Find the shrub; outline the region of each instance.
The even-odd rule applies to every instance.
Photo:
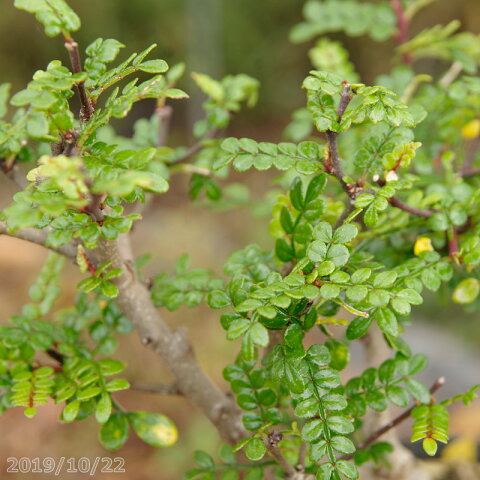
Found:
[[[292,29],[293,41],[305,41],[327,32],[342,31],[351,36],[369,34],[376,42],[396,37],[396,66],[373,86],[362,84],[342,45],[323,36],[309,52],[314,68],[304,81],[308,106],[295,112],[286,133],[291,142],[271,143],[245,138],[221,138],[234,113],[256,103],[258,83],[247,75],[228,76],[219,81],[198,72],[192,77],[206,96],[205,118],[194,125],[195,145],[171,149],[166,143],[172,107],[165,101],[188,98],[176,85],[185,67],[149,57],[155,45],[116,64],[122,45],[118,40],[98,38],[86,48],[83,65],[74,35],[81,22],[64,0],[15,0],[15,7],[34,13],[49,37],[63,36],[71,68],[54,59],[43,71],[37,71],[28,86],[9,98],[9,84],[0,86],[0,153],[2,170],[20,186],[1,216],[0,233],[41,244],[53,251],[29,292],[31,301],[1,331],[1,408],[22,407],[29,418],[50,399],[63,406],[62,420],[69,423],[94,414],[100,426],[99,440],[106,449],[121,448],[132,429],[144,442],[160,448],[173,444],[178,436],[174,423],[163,414],[124,410],[115,400],[115,392],[130,388],[129,382],[119,376],[126,366],[114,357],[118,335],[137,331],[143,344],[158,354],[175,376],[175,384],[154,386],[157,392],[183,395],[210,419],[225,442],[218,467],[204,451],[194,453],[198,467],[185,477],[235,479],[242,471],[249,480],[263,478],[264,470],[273,468],[281,478],[358,479],[357,466],[370,462],[379,466],[392,451],[392,445],[377,439],[410,415],[414,418],[412,442],[422,440],[425,451],[434,456],[438,442],[448,442],[448,405],[457,399],[469,403],[478,388],[438,403],[433,395],[444,381],[438,378],[430,389],[414,378],[428,363],[424,354],[413,354],[402,336],[413,307],[422,303],[426,291],[439,292],[470,308],[478,307],[480,254],[478,156],[480,125],[480,80],[475,74],[480,58],[479,38],[470,33],[456,33],[458,22],[436,26],[409,38],[408,25],[416,13],[432,1],[419,0],[374,4],[343,0],[307,0],[304,9],[305,21]],[[180,170],[191,175],[190,194],[193,199],[203,194],[213,204],[236,204],[225,184],[232,168],[237,171],[278,169],[283,193],[276,197],[270,228],[276,246],[267,252],[252,244],[232,254],[224,265],[224,277],[204,269],[189,269],[187,256],[178,259],[174,273],[163,272],[147,284],[140,275],[145,258],[135,259],[129,245],[129,233],[147,199],[168,192],[170,174]],[[170,329],[157,308],[195,307],[203,302],[222,313],[219,318],[228,340],[241,339],[237,360],[223,370],[234,396],[222,392],[203,372],[183,331]],[[57,310],[54,306],[65,256],[85,274],[72,308]],[[137,120],[132,138],[117,136],[110,124],[113,118],[125,118],[136,102],[154,98],[156,105],[152,118]],[[340,374],[349,362],[350,344],[363,340],[371,363],[360,376],[345,381]],[[439,79],[413,71],[413,63],[425,57],[452,64]],[[391,403],[405,410],[398,417],[373,429],[363,421],[372,412],[384,412]],[[321,331],[324,342],[307,347],[305,337],[313,328]],[[55,365],[41,363],[37,354],[47,353]],[[76,91],[82,108],[76,113],[71,100]],[[234,453],[241,451],[249,461],[238,461]]]

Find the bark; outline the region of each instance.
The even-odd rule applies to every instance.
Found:
[[[223,440],[231,444],[235,444],[247,435],[241,420],[241,413],[233,400],[213,384],[196,360],[192,347],[184,329],[172,330],[162,318],[152,302],[149,290],[136,276],[133,266],[132,257],[128,236],[123,235],[117,241],[109,242],[100,239],[98,250],[99,262],[112,262],[112,268],[122,268],[124,273],[115,280],[120,291],[116,301],[124,313],[133,323],[140,337],[142,344],[147,345],[155,351],[163,360],[175,377],[175,383],[179,391],[195,406],[205,414],[210,421],[214,424]]]

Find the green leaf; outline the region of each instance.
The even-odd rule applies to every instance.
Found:
[[[49,131],[49,124],[47,118],[47,116],[42,113],[35,113],[29,116],[27,123],[27,131],[30,137],[37,139],[41,139],[47,135]]]
[[[358,234],[358,230],[356,226],[352,224],[347,224],[342,226],[335,231],[333,235],[333,243],[344,244],[351,242]]]
[[[266,452],[266,447],[262,440],[258,438],[252,438],[247,444],[245,448],[245,454],[248,459],[252,461],[257,461],[261,460],[264,456]]]
[[[376,311],[375,315],[375,319],[379,327],[383,333],[391,335],[395,337],[399,334],[398,323],[396,317],[392,311],[388,308],[381,308]]]
[[[205,452],[200,450],[196,450],[194,453],[194,459],[197,464],[201,467],[205,468],[206,469],[212,468],[214,465],[214,461],[210,455],[209,455]]]
[[[434,456],[436,454],[438,446],[436,441],[432,438],[424,438],[422,445],[425,452],[426,453],[430,456]]]
[[[342,436],[335,436],[331,438],[331,446],[337,451],[346,455],[351,454],[355,452],[355,447],[352,441],[346,437]]]
[[[327,421],[327,426],[332,430],[337,433],[344,435],[351,434],[354,430],[354,426],[352,422],[345,417],[339,416],[330,416]]]
[[[110,298],[114,298],[118,296],[119,292],[119,291],[118,287],[114,284],[110,282],[106,281],[105,281],[101,283],[101,290],[104,295]]]
[[[71,32],[78,30],[81,24],[79,18],[71,8],[67,4],[64,0],[15,0],[14,5],[17,8],[22,9],[35,14],[38,21],[44,25],[47,36],[55,36],[59,34],[64,30]]]
[[[284,340],[287,345],[291,348],[297,348],[302,345],[303,335],[303,331],[299,324],[291,324],[286,330],[284,334]]]
[[[336,462],[336,467],[339,472],[347,478],[351,480],[355,480],[359,478],[359,473],[355,465],[351,462],[344,460],[340,460]]]
[[[366,286],[362,285],[355,285],[355,286],[347,288],[346,293],[347,298],[351,301],[358,302],[362,301],[367,295],[368,294],[368,290]]]
[[[331,261],[338,267],[342,266],[346,264],[349,258],[349,252],[346,246],[342,245],[334,244],[329,247],[326,258]]]
[[[88,387],[82,390],[77,393],[77,399],[80,400],[86,400],[92,398],[96,396],[101,392],[101,388],[96,386],[92,386],[94,387]]]
[[[105,389],[109,392],[111,392],[123,390],[130,388],[130,385],[128,381],[124,379],[119,378],[115,378],[109,382],[105,385]]]
[[[319,240],[317,240],[310,244],[307,250],[307,254],[308,258],[314,262],[320,262],[325,260],[326,255],[327,251],[327,247],[325,243]]]
[[[219,290],[215,290],[210,292],[207,296],[207,303],[211,308],[216,309],[221,309],[226,307],[230,305],[231,301],[227,294],[223,291]]]
[[[124,445],[128,438],[129,434],[129,425],[126,416],[122,413],[115,413],[110,416],[107,422],[103,424],[99,432],[99,441],[107,450],[115,450]]]
[[[97,421],[101,424],[107,422],[110,417],[112,410],[112,404],[110,394],[103,392],[96,406],[95,414]]]
[[[340,289],[337,285],[329,284],[324,284],[320,289],[320,293],[323,298],[327,300],[333,299],[337,297],[340,293]]]
[[[178,436],[176,427],[168,417],[160,414],[141,411],[127,412],[127,418],[136,434],[146,443],[155,447],[165,447],[173,445],[176,441]]]
[[[351,275],[351,282],[355,284],[359,283],[363,283],[371,277],[372,271],[370,268],[361,268],[357,270]]]
[[[308,421],[303,427],[301,434],[303,440],[307,442],[313,442],[321,438],[323,434],[323,421],[320,419],[316,419]]]
[[[167,62],[163,60],[151,60],[142,63],[137,66],[138,69],[145,72],[154,74],[163,73],[167,71],[169,67],[168,66]]]
[[[269,343],[269,339],[268,330],[260,323],[255,323],[250,327],[249,331],[251,339],[255,344],[261,347],[266,347]]]
[[[248,329],[250,325],[250,320],[243,318],[233,320],[229,326],[227,333],[227,340],[233,340],[239,337],[245,333]]]
[[[421,277],[422,281],[426,288],[432,291],[436,291],[440,288],[441,282],[440,276],[438,274],[433,268],[427,268],[422,270]]]
[[[346,332],[347,339],[354,340],[363,337],[367,332],[372,322],[372,317],[355,317],[352,321],[348,326]]]
[[[284,206],[281,211],[280,218],[280,222],[283,229],[286,233],[291,234],[294,230],[294,223],[292,218],[287,208]]]
[[[69,423],[73,421],[74,421],[78,414],[80,406],[80,401],[78,400],[73,400],[73,401],[67,404],[64,408],[62,412],[62,417],[65,422]]]
[[[391,385],[386,388],[386,394],[388,399],[396,406],[404,408],[408,406],[409,400],[409,396],[407,392],[402,388],[394,385]]]
[[[421,403],[426,404],[430,403],[431,397],[429,390],[421,383],[414,379],[408,378],[405,382],[406,387],[409,393],[417,400]]]
[[[382,272],[376,275],[374,279],[373,284],[375,287],[382,288],[388,287],[392,286],[396,279],[398,275],[395,271],[385,271],[387,272]]]

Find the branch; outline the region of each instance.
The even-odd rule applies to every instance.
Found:
[[[388,200],[391,205],[395,207],[405,211],[413,215],[419,216],[424,218],[428,218],[433,215],[437,211],[433,210],[420,209],[412,206],[402,201],[398,196],[394,196],[388,199]],[[374,179],[377,184],[382,187],[386,184],[385,180],[378,178]]]
[[[480,147],[480,137],[477,137],[469,143],[464,164],[463,164],[461,172],[462,176],[472,171],[473,166],[477,152]]]
[[[338,133],[328,130],[325,133],[329,148],[329,158],[332,168],[332,172],[339,182],[343,189],[352,200],[354,199],[357,193],[356,185],[347,184],[343,179],[345,176],[339,156],[337,142]],[[349,83],[344,80],[340,101],[337,110],[337,122],[340,123],[343,115],[345,112],[353,96]]]
[[[25,174],[22,170],[18,165],[14,159],[11,164],[5,159],[0,159],[0,168],[8,178],[18,186],[23,191],[29,184]]]
[[[77,254],[77,244],[73,242],[60,247],[54,247],[46,245],[49,231],[48,228],[41,229],[27,228],[14,232],[8,232],[7,226],[4,222],[0,222],[0,235],[5,235],[28,241],[47,248],[63,255],[75,261]]]
[[[414,207],[409,205],[401,200],[396,196],[389,198],[388,200],[391,205],[414,215],[419,216],[424,218],[428,218],[436,212],[433,210],[426,210]]]
[[[182,163],[187,161],[201,150],[203,146],[203,142],[206,140],[215,138],[219,132],[219,128],[214,128],[206,134],[196,143],[192,146],[182,155],[178,158],[173,161],[172,164]]]
[[[469,171],[464,172],[461,176],[464,178],[469,178],[478,175],[480,175],[480,168],[476,169],[473,169]]]
[[[401,3],[401,0],[391,0],[391,6],[397,18],[397,22],[398,32],[396,36],[396,41],[399,46],[407,42],[409,38],[409,19],[406,17],[405,12]],[[406,64],[411,64],[413,60],[411,54],[408,52],[404,52],[402,55],[403,62]]]
[[[453,62],[449,69],[441,79],[440,78],[439,85],[443,88],[447,88],[458,76],[462,71],[463,70],[463,66],[460,62],[456,61],[454,62]]]
[[[114,280],[120,291],[116,301],[123,312],[133,323],[139,335],[143,345],[147,345],[155,351],[163,360],[175,377],[175,383],[179,390],[191,403],[202,411],[216,427],[224,441],[234,444],[246,436],[242,422],[240,412],[234,401],[225,394],[209,379],[196,360],[192,347],[183,329],[172,330],[162,318],[152,302],[148,288],[137,278],[133,264],[133,259],[128,235],[122,235],[115,241],[109,242],[102,238],[99,239],[98,255],[101,262],[112,262],[112,268],[121,268],[124,272]]]
[[[416,403],[409,408],[390,422],[371,434],[368,438],[357,446],[357,451],[364,449],[376,441],[380,437],[390,430],[394,428],[404,421],[409,418],[412,411],[418,404]],[[445,377],[442,376],[436,380],[434,384],[430,387],[430,394],[432,395],[445,384]],[[350,459],[354,456],[352,454],[341,457],[344,459]]]
[[[66,38],[65,47],[67,49],[70,59],[72,67],[72,70],[74,74],[82,72],[82,69],[78,44],[74,39],[70,38]],[[77,83],[78,90],[82,107],[81,110],[82,114],[81,115],[87,122],[94,113],[94,109],[91,103],[85,87],[84,82]]]
[[[278,448],[278,443],[282,440],[283,436],[282,434],[278,432],[273,431],[268,433],[268,439],[264,440],[264,444],[269,452],[275,459],[285,473],[288,478],[292,479],[298,477],[298,471],[291,465],[288,462],[283,455],[279,447]]]
[[[170,123],[173,112],[173,108],[168,105],[157,105],[155,112],[158,117],[160,121],[159,131],[157,137],[157,147],[161,147],[166,145],[168,135],[170,128]]]
[[[49,356],[61,365],[63,365],[65,360],[65,359],[64,355],[54,348],[50,348],[46,350],[47,355]]]
[[[182,393],[178,387],[176,383],[170,384],[145,384],[141,383],[131,382],[131,389],[145,392],[150,393],[160,394],[167,395],[182,395]]]

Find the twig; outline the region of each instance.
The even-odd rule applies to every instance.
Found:
[[[448,249],[449,255],[452,259],[456,259],[458,257],[460,250],[459,251],[458,240],[458,231],[456,227],[452,225],[451,230],[447,232],[448,245]]]
[[[458,76],[462,71],[463,70],[463,66],[460,62],[456,61],[454,62],[453,62],[449,69],[441,79],[440,78],[439,85],[440,87],[445,88],[449,86]]]
[[[328,130],[325,133],[327,139],[329,150],[329,156],[328,160],[332,167],[331,171],[337,179],[345,192],[346,192],[350,199],[354,199],[357,193],[356,190],[356,186],[346,183],[343,179],[345,176],[339,156],[337,142],[338,133]],[[349,83],[344,80],[340,101],[337,110],[337,120],[340,124],[343,115],[345,112],[353,96]]]
[[[185,162],[198,153],[202,149],[203,145],[202,145],[205,140],[211,139],[216,137],[219,133],[219,129],[215,128],[206,134],[196,143],[192,146],[182,155],[173,161],[172,164],[176,164]]]
[[[398,45],[403,45],[408,41],[409,37],[409,20],[406,16],[402,5],[400,0],[391,0],[391,6],[397,18],[397,22],[398,32],[396,36],[396,41]],[[413,60],[410,52],[404,52],[402,55],[403,62],[406,64],[411,64]]]
[[[65,364],[64,363],[64,355],[54,348],[50,348],[46,350],[46,353],[53,359],[61,365]]]
[[[82,69],[78,44],[74,39],[70,38],[66,38],[65,45],[69,55],[72,67],[72,70],[74,74],[82,72]],[[81,107],[82,116],[87,122],[93,114],[94,110],[91,103],[85,87],[84,82],[79,82],[77,86],[79,93],[82,109]]]
[[[161,147],[166,145],[168,134],[170,129],[170,125],[171,119],[173,112],[173,108],[169,105],[157,105],[155,112],[160,121],[160,123],[157,138],[157,147]]]
[[[397,196],[390,197],[388,200],[391,205],[414,215],[419,216],[424,218],[428,218],[437,212],[433,210],[426,210],[411,206],[404,202]],[[379,186],[383,187],[386,183],[385,179],[375,178],[374,179]]]
[[[414,215],[419,216],[424,218],[428,218],[436,212],[433,210],[426,210],[414,207],[409,205],[398,198],[398,197],[394,196],[388,199],[388,200],[391,205]]]
[[[268,433],[268,439],[264,440],[265,445],[270,454],[274,457],[288,478],[294,478],[299,472],[291,465],[290,465],[281,452],[280,448],[278,447],[278,443],[282,440],[283,436],[282,434],[278,432],[273,431]]]
[[[134,382],[131,382],[131,389],[145,392],[150,393],[160,394],[167,395],[182,395],[182,393],[178,387],[175,383],[171,384],[146,384]]]
[[[299,452],[296,469],[299,470],[304,469],[305,460],[307,451],[307,443],[302,441],[300,445]]]
[[[416,403],[409,408],[401,414],[385,425],[371,434],[368,438],[357,446],[357,451],[364,449],[376,441],[380,437],[390,430],[394,428],[404,421],[409,418],[412,411],[418,404]],[[442,376],[436,380],[434,384],[430,387],[430,394],[432,395],[445,384],[445,377]],[[342,459],[351,459],[353,456],[353,454],[348,454],[350,455],[343,456]]]

